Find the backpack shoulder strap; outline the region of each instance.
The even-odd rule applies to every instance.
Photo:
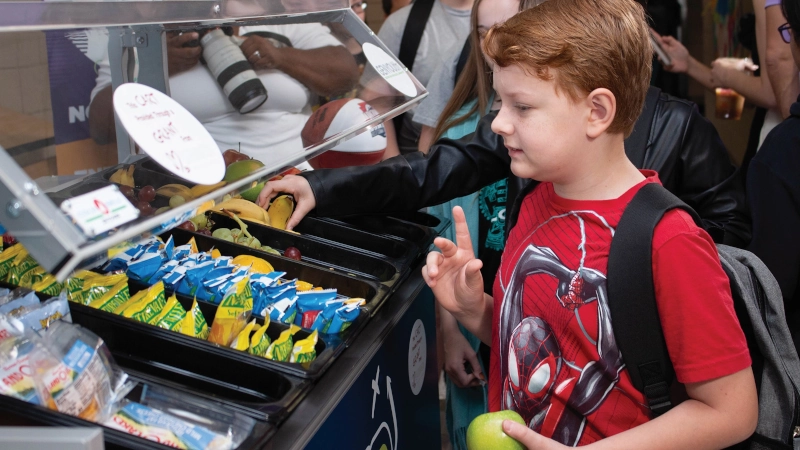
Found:
[[[469,56],[471,52],[471,44],[470,39],[468,36],[463,46],[457,62],[456,64],[454,80],[454,85],[456,84],[468,60]]]
[[[415,0],[412,5],[402,36],[398,58],[410,71],[412,71],[414,62],[423,33],[434,4],[434,0]]]
[[[626,208],[615,231],[609,254],[607,277],[608,301],[616,341],[634,386],[644,393],[654,417],[662,414],[672,407],[669,394],[674,372],[667,350],[656,304],[652,267],[652,246],[654,229],[666,212],[675,208],[685,209],[698,220],[693,210],[659,184],[649,183],[640,189]]]

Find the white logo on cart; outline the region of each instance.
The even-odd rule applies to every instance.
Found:
[[[390,447],[387,449],[385,444],[381,445],[380,450],[393,450],[397,449],[399,436],[398,437],[397,419],[391,385],[391,378],[386,375],[386,385],[387,397],[389,401],[392,415],[394,432],[394,439],[392,439],[392,433],[386,421],[382,422],[379,426],[366,450],[372,450],[376,440],[384,429],[388,437]],[[378,365],[375,378],[372,382],[373,397],[371,418],[375,419],[375,406],[377,397],[380,395],[380,367]]]
[[[408,358],[408,365],[409,381],[411,389],[414,395],[418,395],[424,382],[427,355],[425,328],[422,322],[418,319],[412,327],[409,345]]]

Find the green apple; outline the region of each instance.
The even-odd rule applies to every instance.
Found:
[[[499,450],[525,450],[525,447],[517,441],[507,435],[503,430],[502,425],[504,420],[512,420],[525,426],[525,422],[517,412],[510,410],[497,411],[499,412],[487,413],[477,416],[470,424],[467,431],[466,441],[468,450],[482,450],[486,449]]]
[[[260,182],[254,186],[244,191],[240,194],[244,199],[253,202],[257,200],[258,196],[263,188],[266,182]]]

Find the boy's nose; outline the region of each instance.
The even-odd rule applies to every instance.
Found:
[[[508,136],[513,132],[513,128],[510,124],[508,120],[506,120],[504,112],[505,108],[501,107],[491,125],[492,131],[497,134],[503,136]]]

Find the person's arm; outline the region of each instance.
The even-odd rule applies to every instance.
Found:
[[[358,81],[359,75],[357,64],[345,47],[341,46],[327,46],[310,49],[299,49],[291,47],[276,47],[267,39],[257,35],[249,35],[241,46],[242,51],[256,70],[279,70],[294,78],[307,87],[313,92],[325,96],[332,96],[351,90]]]
[[[398,147],[396,132],[393,119],[389,119],[384,121],[383,123],[387,141],[387,146],[383,156],[382,160],[386,160],[400,155],[399,145]]]
[[[595,450],[612,449],[616,450],[631,449],[716,449],[728,447],[744,440],[754,432],[758,415],[758,407],[755,384],[751,368],[747,368],[736,373],[700,383],[686,383],[686,391],[690,398],[661,416],[634,428],[596,442],[584,448]],[[503,424],[504,431],[530,449],[544,450],[563,449],[568,447],[543,437],[525,426],[506,419]]]
[[[442,348],[444,364],[444,370],[455,385],[460,388],[479,386],[485,379],[475,351],[462,333],[455,318],[437,302],[437,310],[441,333],[436,337],[443,342]],[[472,368],[472,373],[467,373],[465,367],[467,361]]]
[[[362,213],[387,213],[409,211],[438,204],[476,191],[480,188],[507,176],[511,170],[509,156],[501,137],[491,131],[491,122],[496,114],[489,114],[480,121],[475,133],[458,140],[440,139],[431,149],[428,155],[418,152],[393,158],[371,166],[359,166],[337,169],[324,169],[305,172],[299,175],[307,179],[316,202],[316,213],[321,216],[338,217]]]
[[[770,81],[766,64],[761,64],[760,76],[755,77],[746,71],[737,70],[729,64],[718,65],[716,61],[712,65],[712,74],[722,86],[734,89],[748,100],[758,106],[769,109],[773,109],[777,107],[775,96]],[[755,31],[758,55],[766,55],[766,35],[765,0],[753,0],[753,5],[756,21]]]
[[[800,82],[798,78],[798,69],[794,62],[791,52],[791,45],[784,42],[777,29],[786,22],[779,4],[765,8],[766,24],[766,54],[763,59],[777,104],[783,118],[788,117],[790,107],[800,94]]]
[[[731,161],[729,154],[712,123],[701,115],[695,104],[662,94],[657,115],[654,120],[659,121],[659,126],[654,127],[649,141],[653,144],[644,162],[644,168],[658,167],[660,178],[665,187],[694,209],[701,217],[703,227],[716,242],[738,247],[746,246],[750,239],[750,215],[745,200],[743,178]]]
[[[719,86],[718,82],[714,79],[710,68],[691,56],[685,46],[679,41],[671,36],[661,36],[651,29],[655,39],[660,43],[664,51],[668,54],[672,61],[671,66],[664,65],[665,70],[675,73],[685,73],[698,82],[707,89],[712,90]]]
[[[430,149],[433,143],[434,139],[434,128],[424,125],[423,124],[418,143],[418,148],[420,152],[427,153]]]

